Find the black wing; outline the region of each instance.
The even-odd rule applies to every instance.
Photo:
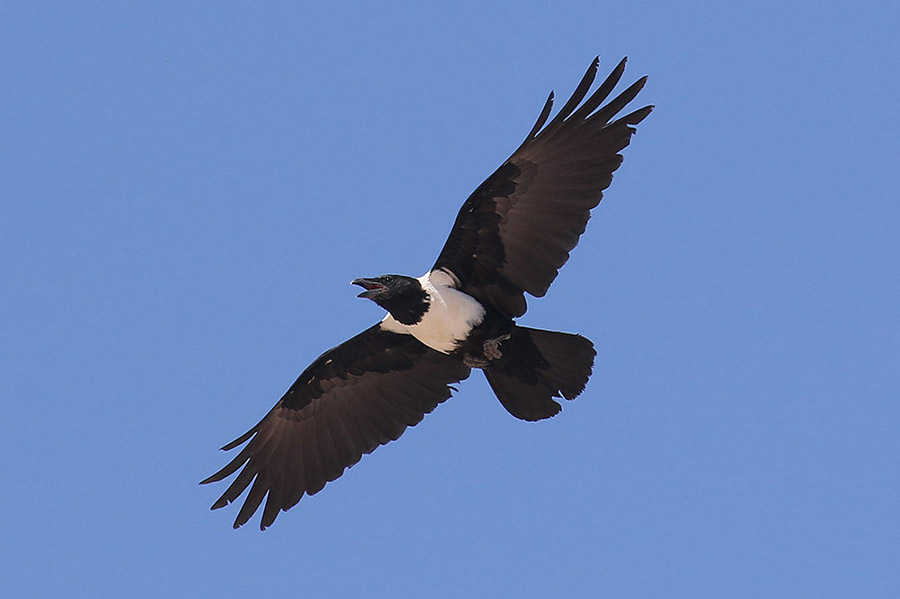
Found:
[[[408,426],[413,426],[451,395],[450,384],[466,379],[470,371],[458,358],[432,350],[409,335],[388,332],[376,325],[322,355],[308,367],[269,413],[251,430],[221,449],[230,450],[250,441],[223,469],[206,479],[201,484],[220,481],[241,469],[239,474],[211,508],[218,509],[234,501],[253,482],[249,493],[235,520],[235,529],[247,522],[268,495],[261,521],[261,530],[273,523],[279,511],[286,511],[297,503],[304,494],[314,495],[328,482],[336,479],[365,454],[399,437]]]
[[[570,99],[551,122],[544,127],[552,107],[553,93],[548,99],[535,125],[522,144],[505,163],[475,190],[461,208],[449,237],[434,267],[451,271],[460,282],[459,288],[510,317],[521,316],[526,310],[525,292],[537,297],[544,295],[584,231],[592,209],[597,206],[623,159],[619,152],[628,145],[638,123],[650,113],[653,107],[646,106],[610,122],[637,94],[645,84],[646,76],[640,79],[603,107],[598,108],[616,85],[624,72],[625,58],[594,93],[583,102],[598,70],[599,59],[595,59]]]

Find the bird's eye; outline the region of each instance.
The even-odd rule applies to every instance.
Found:
[[[393,281],[393,277],[391,276],[386,276],[382,279],[386,283],[392,283]]]

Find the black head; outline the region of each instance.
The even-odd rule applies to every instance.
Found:
[[[361,286],[366,290],[360,293],[357,297],[370,299],[385,309],[399,322],[406,325],[413,325],[419,322],[428,309],[430,303],[429,296],[417,279],[402,275],[384,275],[374,278],[361,278],[355,279],[350,283]]]

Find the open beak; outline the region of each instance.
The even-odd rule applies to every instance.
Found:
[[[350,284],[362,286],[366,290],[357,295],[358,298],[364,298],[371,299],[385,289],[385,286],[373,279],[365,278],[359,278],[352,280]]]

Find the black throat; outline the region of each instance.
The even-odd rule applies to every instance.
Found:
[[[396,320],[402,324],[409,326],[414,325],[420,322],[430,306],[430,299],[427,293],[420,285],[416,285],[414,289],[412,285],[396,297],[387,299],[382,305],[392,316]]]
[[[358,296],[370,299],[389,312],[394,319],[403,325],[411,326],[420,322],[430,306],[430,297],[418,279],[403,275],[389,275],[372,278],[355,279],[353,283],[365,287],[366,291]]]

